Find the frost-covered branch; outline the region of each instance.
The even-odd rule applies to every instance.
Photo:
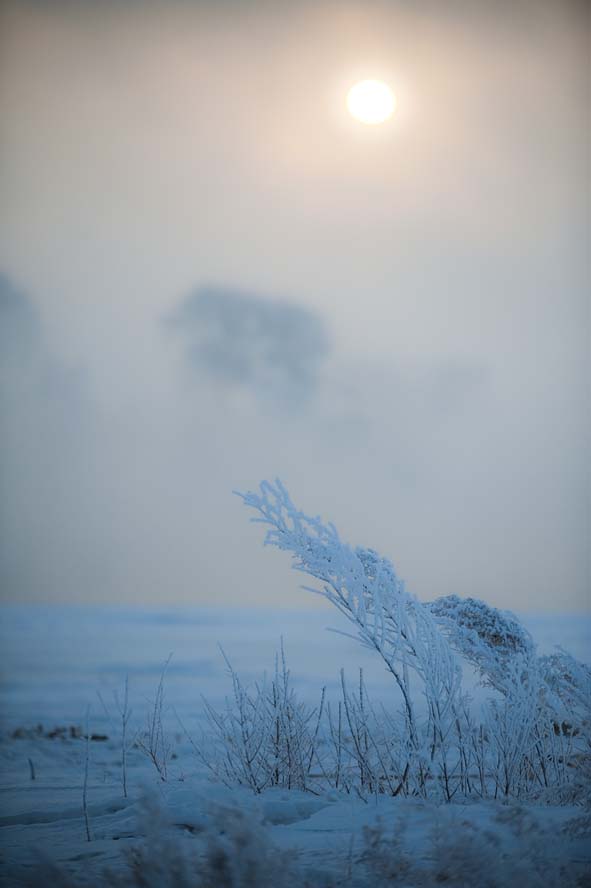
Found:
[[[453,715],[457,702],[461,679],[460,668],[451,647],[430,611],[406,590],[390,561],[371,549],[358,546],[354,548],[342,541],[335,526],[305,514],[295,507],[281,482],[277,479],[274,484],[262,482],[258,493],[240,494],[245,504],[259,513],[252,520],[268,526],[265,543],[291,552],[295,569],[307,573],[321,582],[321,588],[312,589],[326,598],[355,625],[359,639],[367,647],[376,651],[383,660],[401,692],[410,741],[419,759],[424,756],[426,739],[431,748],[430,759],[443,749],[448,734],[446,723]],[[428,725],[421,727],[412,698],[410,669],[421,679],[428,707]]]
[[[296,509],[281,481],[262,482],[258,491],[238,495],[256,514],[252,520],[266,525],[265,543],[291,553],[294,568],[313,577],[320,585],[310,590],[327,598],[355,627],[358,640],[381,657],[401,693],[403,719],[385,712],[381,720],[368,710],[362,681],[358,699],[349,693],[342,678],[342,701],[336,714],[328,708],[329,738],[335,757],[332,769],[335,785],[426,795],[436,786],[447,801],[457,794],[532,796],[572,782],[591,770],[591,745],[589,738],[591,691],[591,670],[562,651],[550,657],[538,657],[531,636],[511,613],[500,611],[476,599],[447,596],[423,605],[406,590],[390,561],[371,549],[342,542],[335,526]],[[498,693],[484,704],[481,716],[476,720],[467,697],[462,695],[459,657],[475,668],[484,684]],[[358,779],[349,780],[346,769],[352,765]],[[417,685],[412,673],[420,680],[421,695],[417,699]]]
[[[449,595],[424,605],[435,618],[454,649],[477,669],[484,683],[506,694],[518,683],[526,680],[535,657],[535,648],[530,635],[511,613],[499,610],[478,599],[470,598],[462,599],[455,595]]]

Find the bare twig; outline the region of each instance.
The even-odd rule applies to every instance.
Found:
[[[88,781],[89,769],[89,760],[90,756],[89,752],[90,744],[89,718],[90,712],[90,707],[87,707],[85,723],[85,758],[83,792],[83,811],[84,815],[87,841],[91,842],[92,838],[90,824],[87,800]]]

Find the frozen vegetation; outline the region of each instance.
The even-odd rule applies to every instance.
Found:
[[[237,637],[225,639],[217,660],[226,669],[226,695],[212,692],[204,659],[184,669],[164,648],[159,675],[143,676],[127,651],[128,675],[99,687],[89,714],[51,730],[36,724],[48,703],[32,696],[25,707],[30,723],[7,722],[3,735],[2,875],[6,885],[141,886],[148,888],[281,888],[285,886],[505,886],[581,886],[589,883],[591,824],[591,671],[586,664],[560,648],[539,654],[534,638],[516,617],[472,598],[449,596],[423,604],[406,589],[390,562],[371,549],[344,544],[334,526],[298,511],[281,482],[263,483],[258,492],[240,495],[266,531],[266,542],[292,554],[294,567],[312,578],[314,591],[340,612],[339,630],[346,638],[329,637],[315,659],[313,632],[290,617],[277,639],[277,652],[268,672],[253,673],[252,657],[236,665]],[[308,649],[309,676],[298,682],[289,665],[292,638]],[[238,631],[260,650],[261,627],[245,618]],[[347,669],[332,671],[332,658],[346,652]],[[107,627],[103,640],[106,657],[116,642]],[[71,670],[85,657],[81,646],[68,662]],[[199,628],[188,620],[182,629],[194,637]],[[65,697],[52,708],[62,705],[65,721],[70,713]],[[16,714],[19,688],[8,701]]]

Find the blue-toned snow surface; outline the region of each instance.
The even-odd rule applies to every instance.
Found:
[[[319,795],[274,789],[257,796],[244,788],[230,789],[214,783],[196,757],[179,724],[199,738],[203,724],[203,696],[218,708],[232,689],[219,644],[247,685],[271,670],[282,635],[295,688],[302,698],[316,705],[323,684],[329,699],[338,700],[341,666],[353,684],[361,666],[372,701],[387,704],[392,700],[392,681],[373,653],[363,650],[355,640],[325,630],[329,627],[347,631],[345,620],[327,608],[306,612],[206,609],[137,609],[10,606],[0,609],[1,708],[0,883],[10,886],[61,884],[49,868],[49,859],[86,885],[103,886],[99,876],[106,868],[127,880],[129,851],[143,841],[146,848],[154,847],[159,818],[145,817],[145,790],[157,795],[173,845],[172,858],[195,845],[198,834],[227,836],[219,813],[237,807],[249,823],[260,823],[276,854],[292,848],[297,864],[315,873],[315,885],[379,885],[375,873],[366,882],[350,881],[351,867],[362,858],[363,830],[381,820],[390,832],[403,834],[404,853],[418,860],[429,858],[428,837],[438,831],[446,847],[454,836],[467,837],[459,864],[465,881],[447,884],[482,885],[478,849],[483,848],[482,870],[488,873],[509,847],[523,867],[516,878],[520,887],[556,884],[549,861],[562,853],[574,880],[590,868],[591,823],[571,828],[585,813],[577,806],[522,805],[505,816],[503,807],[491,802],[440,806],[415,799],[380,797],[369,801],[332,792]],[[128,799],[122,793],[120,736],[114,701],[129,676],[130,733],[144,725],[163,666],[171,653],[165,684],[164,718],[174,752],[167,783],[162,782],[148,759],[133,747],[128,760]],[[520,615],[543,654],[560,645],[581,660],[589,660],[591,616],[554,615]],[[82,813],[82,791],[86,745],[81,736],[89,707],[89,731],[97,737],[90,745],[88,796],[92,841],[88,843]],[[146,865],[150,888],[185,888],[157,873],[154,860]],[[220,886],[280,886],[258,875],[254,881],[219,882]],[[409,879],[382,883],[411,886],[419,883]],[[503,874],[486,885],[511,884]],[[160,864],[167,872],[164,852],[158,850]],[[529,861],[540,863],[541,877]],[[530,813],[539,827],[531,828]]]
[[[385,701],[392,695],[392,681],[372,652],[365,651],[356,641],[326,629],[350,631],[349,624],[330,607],[308,611],[237,610],[204,608],[170,609],[140,609],[9,606],[0,609],[1,709],[4,728],[41,723],[80,723],[89,704],[99,722],[104,714],[96,692],[109,696],[129,676],[131,694],[137,710],[144,696],[151,697],[166,658],[172,653],[166,681],[167,701],[187,718],[195,717],[202,707],[201,696],[217,705],[231,689],[220,645],[246,683],[273,669],[274,656],[283,637],[289,664],[299,695],[313,703],[325,684],[328,696],[338,696],[340,667],[353,677],[362,666],[372,698]],[[557,644],[579,659],[589,661],[591,645],[591,614],[518,614],[538,645],[539,654],[550,653]]]

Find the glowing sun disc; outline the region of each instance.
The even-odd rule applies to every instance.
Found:
[[[363,123],[371,125],[380,124],[390,118],[396,107],[396,99],[390,88],[384,82],[373,80],[364,80],[354,85],[349,91],[347,97],[347,107],[352,116]]]

